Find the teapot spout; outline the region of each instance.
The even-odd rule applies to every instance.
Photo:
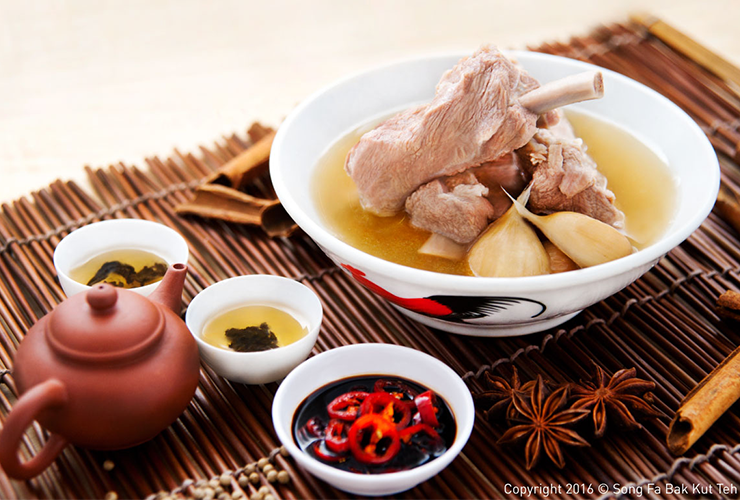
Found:
[[[181,308],[182,293],[188,269],[186,264],[178,263],[169,267],[165,275],[154,292],[148,298],[153,301],[164,305],[179,315]]]

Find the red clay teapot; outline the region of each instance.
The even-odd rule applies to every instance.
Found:
[[[40,473],[51,464],[68,443],[92,449],[119,449],[133,446],[151,439],[175,420],[186,407],[194,395],[199,380],[199,356],[196,343],[178,314],[187,266],[175,263],[149,298],[105,284],[96,285],[86,292],[68,298],[31,328],[16,354],[13,375],[20,397],[5,421],[0,437],[0,464],[9,477],[28,479]],[[40,452],[31,460],[21,462],[17,452],[25,430],[35,420],[51,432],[50,437]]]

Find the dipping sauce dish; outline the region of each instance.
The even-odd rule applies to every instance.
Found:
[[[456,430],[454,416],[446,402],[433,391],[410,380],[382,375],[351,377],[327,385],[312,393],[299,407],[293,421],[293,436],[300,448],[315,459],[338,469],[361,474],[381,474],[409,470],[434,460],[445,452],[454,441]]]
[[[466,443],[472,431],[475,411],[470,391],[460,377],[448,366],[430,355],[402,346],[383,344],[356,344],[332,349],[315,356],[303,363],[290,373],[280,385],[274,399],[272,409],[273,424],[279,439],[299,465],[314,475],[340,489],[353,494],[374,496],[392,494],[407,490],[437,474],[454,460]],[[375,474],[360,474],[338,469],[317,460],[300,449],[293,435],[293,426],[297,411],[301,405],[311,394],[325,386],[344,379],[366,376],[406,379],[435,392],[445,401],[454,417],[455,425],[455,435],[449,448],[439,456],[417,467],[404,471]]]

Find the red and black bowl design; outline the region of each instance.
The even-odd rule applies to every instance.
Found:
[[[434,295],[422,298],[406,298],[400,297],[386,290],[368,279],[363,271],[357,269],[347,264],[341,266],[358,282],[368,289],[395,304],[409,310],[428,317],[455,323],[474,323],[479,319],[493,316],[520,306],[525,305],[534,313],[530,318],[536,318],[542,315],[546,310],[546,305],[538,301],[519,297],[497,296],[490,297],[478,296]]]

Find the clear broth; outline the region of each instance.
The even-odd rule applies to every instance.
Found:
[[[616,194],[616,206],[625,213],[625,231],[637,249],[645,248],[658,240],[669,226],[675,210],[676,183],[666,163],[649,147],[626,130],[611,123],[588,114],[569,111],[567,115],[578,137],[582,138],[590,155],[608,180],[608,188]],[[462,275],[472,275],[466,260],[456,261],[420,254],[418,250],[431,233],[412,227],[404,211],[391,217],[378,217],[362,209],[355,184],[344,169],[346,155],[368,129],[366,124],[342,137],[328,149],[317,165],[313,188],[317,209],[328,229],[341,240],[358,249],[380,258],[406,266],[437,272]]]

